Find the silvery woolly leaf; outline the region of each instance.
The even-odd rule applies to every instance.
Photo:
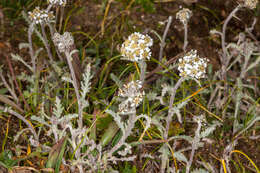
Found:
[[[255,122],[260,121],[260,116],[257,116],[257,115],[249,121],[244,129],[243,129],[236,135],[237,137],[243,133],[252,126],[253,126]]]
[[[183,139],[191,143],[192,143],[193,139],[192,137],[184,135],[179,135],[181,136],[174,136],[169,138],[169,142],[170,141],[174,139]]]
[[[183,154],[180,152],[174,152],[174,157],[179,161],[185,161],[183,162],[188,163],[188,161],[184,154]]]
[[[260,56],[258,56],[255,62],[250,64],[246,70],[246,72],[250,70],[256,66],[260,63]]]
[[[55,116],[59,118],[60,116],[61,118],[61,115],[64,109],[61,103],[61,100],[57,97],[56,96],[55,107],[53,112]]]
[[[71,51],[69,55],[71,58],[73,54],[79,52],[77,49],[75,49]]]
[[[170,152],[168,146],[165,144],[163,145],[162,146],[159,150],[159,151],[162,155],[169,156],[170,154]]]
[[[150,92],[146,94],[146,98],[150,101],[158,100],[157,99],[157,93],[151,92]]]
[[[215,173],[215,169],[213,167],[210,163],[203,161],[197,161],[197,163],[198,163],[204,167],[205,168],[212,173]]]
[[[142,115],[137,116],[135,120],[136,121],[141,118],[145,118],[146,120],[145,128],[144,131],[146,131],[150,126],[152,120],[151,119],[151,118],[144,114],[140,114]]]
[[[22,133],[23,133],[28,130],[29,132],[30,130],[30,128],[27,128],[23,129],[16,134],[14,138],[14,142],[16,142]]]
[[[29,70],[33,72],[33,68],[28,64],[25,62],[21,56],[17,54],[12,54],[11,52],[11,56],[13,60],[18,61],[19,61],[25,65]]]
[[[180,109],[184,107],[190,100],[191,99],[186,99],[186,100],[180,103],[176,106],[178,108],[176,109]]]
[[[39,53],[43,50],[43,48],[39,48],[39,49],[35,51],[35,58],[38,57]]]
[[[122,156],[126,156],[129,152],[130,155],[132,152],[131,148],[132,148],[129,144],[125,143],[121,146],[125,145],[123,146],[125,146],[123,150],[118,151],[117,153]]]
[[[181,123],[182,125],[182,117],[179,109],[175,109],[173,110],[174,112],[177,116],[177,118],[180,124]]]
[[[164,170],[165,170],[165,169],[167,165],[167,160],[169,159],[170,153],[169,149],[167,145],[167,144],[164,143],[160,149],[159,148],[159,152],[162,154],[160,155],[161,161],[161,169]]]
[[[162,117],[153,116],[155,117],[152,117],[151,123],[155,125],[160,132],[161,135],[163,135],[163,133],[165,130],[165,129],[160,121],[160,118]]]
[[[57,62],[52,62],[51,65],[53,68],[54,70],[55,68],[55,72],[57,72],[60,77],[63,73],[63,72],[62,68],[60,68]]]
[[[34,84],[34,81],[33,76],[30,75],[26,75],[23,71],[21,74],[17,76],[17,79],[24,81],[26,81],[32,84]]]
[[[240,62],[240,60],[242,56],[239,54],[236,58],[236,59],[232,61],[232,64],[231,62],[227,69],[228,72],[234,64],[235,65],[239,60]]]
[[[254,90],[255,88],[256,87],[252,85],[242,84],[242,87],[248,88]]]
[[[45,125],[49,127],[51,126],[43,119],[39,117],[37,117],[33,115],[31,118],[31,120],[33,120]]]
[[[78,117],[78,114],[68,114],[59,119],[59,122],[62,123],[66,123],[66,124],[73,119]]]
[[[87,100],[83,100],[82,103],[82,109],[83,109],[89,106],[89,102]]]
[[[29,48],[30,47],[29,43],[20,43],[19,46],[19,50],[23,49],[24,48]]]
[[[206,137],[212,133],[216,128],[218,126],[220,126],[220,123],[215,121],[213,123],[215,124],[213,124],[209,127],[205,129],[205,130],[200,133],[200,138],[202,138]]]
[[[83,75],[83,81],[81,83],[81,91],[82,89],[81,95],[81,99],[84,100],[86,96],[86,94],[90,91],[90,87],[91,83],[90,80],[91,80],[93,76],[91,74],[91,69],[90,64],[87,65],[87,69],[86,71]]]
[[[121,82],[120,80],[117,76],[112,73],[111,72],[110,77],[116,84],[119,88],[122,88],[123,86],[122,80]]]
[[[173,87],[172,87],[167,84],[162,84],[161,88],[162,86],[161,96],[164,97],[167,92],[171,92],[173,89]]]
[[[125,129],[124,124],[121,120],[121,117],[116,113],[111,110],[107,109],[109,110],[104,111],[107,113],[111,115],[114,119],[114,120],[118,126],[121,130],[124,136],[125,132]]]

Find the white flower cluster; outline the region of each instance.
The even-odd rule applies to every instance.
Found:
[[[250,9],[252,9],[256,8],[258,1],[259,0],[244,0],[244,6]]]
[[[38,8],[37,6],[32,12],[28,12],[29,16],[29,18],[31,21],[37,23],[35,24],[39,24],[51,22],[55,19],[55,15],[54,17],[53,12],[50,12],[46,10],[40,10],[39,6]]]
[[[65,6],[67,2],[67,0],[47,0],[48,3],[54,5]]]
[[[197,55],[197,51],[196,50],[192,50],[186,54],[183,58],[179,59],[179,62],[178,69],[180,73],[180,76],[186,77],[187,76],[198,79],[201,78],[205,77],[207,65],[208,60],[206,58],[202,58]]]
[[[119,89],[118,95],[122,97],[127,97],[127,99],[120,104],[119,107],[119,112],[122,113],[133,112],[139,105],[143,99],[143,97],[145,94],[145,92],[143,91],[141,91],[142,86],[142,82],[139,80],[135,80],[137,81],[132,81],[127,84],[124,85],[122,89]]]
[[[176,15],[176,19],[180,20],[183,24],[187,24],[188,22],[188,21],[192,15],[192,11],[187,8],[183,8],[183,9],[179,11]]]
[[[153,41],[152,38],[147,35],[144,35],[137,32],[136,32],[132,34],[128,37],[128,38],[122,45],[121,50],[121,54],[124,58],[125,59],[136,62],[141,60],[150,59],[151,55],[150,47],[153,45]]]
[[[66,32],[62,35],[58,34],[60,33],[55,33],[52,39],[53,39],[54,44],[55,44],[60,52],[65,52],[67,50],[69,51],[72,45],[74,45],[74,40],[72,35],[70,34],[72,33]]]

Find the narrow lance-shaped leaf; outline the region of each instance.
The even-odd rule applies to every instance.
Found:
[[[57,168],[58,170],[61,162],[61,160],[62,158],[64,153],[67,141],[67,137],[64,137],[58,141],[58,143],[53,146],[49,154],[47,163],[46,164],[46,168],[55,168],[55,173]]]

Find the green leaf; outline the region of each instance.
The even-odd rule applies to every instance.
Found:
[[[7,93],[9,91],[5,88],[1,88],[3,89],[0,89],[0,95],[3,95]]]
[[[66,136],[64,140],[66,141],[63,142],[61,150],[59,154],[55,169],[55,173],[59,173],[59,170],[62,160],[65,150],[67,141],[67,137]]]
[[[116,122],[112,121],[114,122],[111,122],[109,126],[106,130],[101,139],[101,145],[104,146],[108,144],[113,138],[119,129],[119,128]]]
[[[16,165],[18,161],[16,160],[14,160],[12,159],[13,155],[11,151],[9,150],[5,150],[7,151],[3,151],[0,155],[0,166],[2,166],[8,169],[9,169]]]
[[[63,158],[64,153],[67,141],[67,137],[64,137],[58,141],[57,144],[55,144],[52,148],[48,157],[47,163],[46,164],[46,168],[55,168],[55,173],[59,173],[59,170],[62,158]]]

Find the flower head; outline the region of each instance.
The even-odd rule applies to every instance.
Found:
[[[132,112],[135,108],[139,106],[139,105],[143,99],[144,94],[145,95],[144,91],[141,91],[142,86],[142,82],[139,80],[135,81],[132,81],[127,84],[124,85],[122,89],[119,89],[118,95],[122,97],[127,97],[127,99],[120,104],[119,107],[119,112],[123,113]]]
[[[71,45],[74,45],[74,40],[72,35],[70,34],[72,33],[66,32],[62,35],[58,34],[60,33],[55,33],[52,39],[53,39],[54,44],[55,44],[60,52],[65,52],[67,50],[71,50],[69,49],[73,46]]]
[[[122,45],[121,50],[120,48],[121,53],[125,60],[126,59],[132,61],[136,61],[136,62],[141,60],[150,59],[151,55],[150,47],[152,46],[153,42],[152,38],[147,35],[144,35],[137,32],[131,34],[128,38]]]
[[[46,10],[40,10],[39,6],[38,8],[37,6],[33,11],[28,13],[29,14],[29,18],[31,21],[37,23],[35,24],[40,24],[45,23],[52,22],[55,18],[53,14],[53,12],[50,12]]]
[[[183,9],[179,11],[176,15],[176,19],[180,20],[183,24],[187,24],[188,22],[188,21],[192,15],[192,11],[187,8],[183,8]]]
[[[183,58],[179,59],[179,62],[178,69],[180,73],[180,76],[184,76],[183,77],[187,76],[198,79],[201,78],[205,77],[207,65],[208,60],[206,58],[202,58],[197,55],[197,51],[196,50],[192,50],[186,54]]]
[[[54,5],[65,6],[67,2],[67,0],[47,0],[48,3]]]
[[[256,8],[258,1],[259,0],[244,0],[244,6],[250,9],[252,9]]]

